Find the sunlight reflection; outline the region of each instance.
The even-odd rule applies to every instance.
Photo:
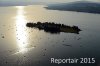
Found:
[[[25,30],[25,22],[26,22],[24,14],[25,13],[24,10],[24,6],[17,6],[16,8],[18,9],[16,19],[16,34],[18,35],[16,35],[19,49],[19,52],[23,53],[27,52],[27,35],[26,37],[27,33]]]

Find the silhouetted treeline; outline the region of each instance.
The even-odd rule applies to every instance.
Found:
[[[71,26],[73,27],[62,24],[57,24],[53,22],[48,22],[40,23],[42,22],[38,22],[36,23],[27,23],[26,26],[29,27],[33,28],[34,27],[39,29],[40,30],[44,30],[45,32],[54,33],[66,32],[67,33],[75,33],[79,34],[79,31],[82,31],[76,26]]]

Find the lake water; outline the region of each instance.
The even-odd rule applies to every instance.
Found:
[[[0,7],[0,66],[48,66],[56,66],[59,64],[51,64],[51,58],[55,58],[60,59],[65,58],[95,58],[96,62],[95,64],[86,64],[88,66],[100,66],[100,14],[83,13],[79,12],[64,11],[50,10],[46,10],[44,5],[34,5],[30,6],[14,6],[4,7]],[[26,23],[29,22],[33,22],[35,23],[39,21],[44,22],[52,22],[64,24],[72,26],[74,25],[79,27],[82,31],[79,32],[79,34],[69,33],[64,33],[62,32],[58,34],[55,34],[47,33],[42,30],[40,31],[37,29],[26,27]],[[73,65],[74,64],[60,64],[60,66],[64,66],[67,65],[72,66],[76,66],[74,65],[80,66],[85,65],[83,64],[79,64],[80,63]]]

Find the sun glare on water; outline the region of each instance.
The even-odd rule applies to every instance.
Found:
[[[16,31],[17,43],[19,48],[19,52],[16,53],[26,53],[28,51],[27,46],[28,45],[27,40],[27,32],[25,31],[26,27],[26,25],[25,25],[27,20],[26,20],[24,15],[25,11],[24,10],[24,6],[16,6],[17,10],[16,21]]]

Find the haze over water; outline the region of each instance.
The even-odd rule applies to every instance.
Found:
[[[51,10],[47,10],[43,7],[45,7],[45,5],[32,5],[30,6],[16,6],[4,7],[0,7],[0,66],[34,66],[32,65],[39,66],[44,66],[49,65],[51,66],[53,64],[50,64],[50,58],[70,58],[68,57],[75,58],[85,57],[92,58],[90,57],[97,58],[95,59],[99,62],[95,65],[92,66],[98,66],[100,63],[100,43],[99,45],[100,41],[100,14],[83,13],[79,12],[63,11]],[[72,26],[74,25],[79,27],[82,31],[81,30],[79,34],[69,33],[65,33],[61,32],[60,34],[53,34],[44,32],[43,30],[40,31],[37,29],[25,27],[27,22],[31,22],[35,23],[39,21],[44,22],[52,22],[64,24]]]

